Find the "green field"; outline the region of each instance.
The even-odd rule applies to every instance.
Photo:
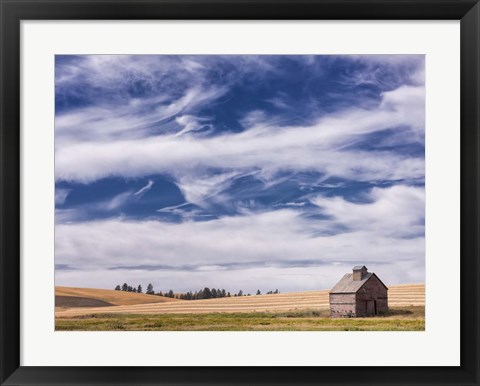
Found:
[[[332,319],[328,317],[328,310],[274,313],[262,312],[240,313],[171,314],[144,315],[136,314],[104,314],[84,315],[67,319],[61,318],[56,318],[56,331],[421,331],[425,330],[424,307],[417,306],[392,308],[386,315],[367,318]]]

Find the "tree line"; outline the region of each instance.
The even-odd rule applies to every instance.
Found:
[[[139,284],[137,287],[129,285],[125,282],[122,286],[118,285],[114,288],[117,291],[121,291],[139,293],[143,293],[143,290],[141,285]],[[146,290],[145,294],[154,294],[153,287],[154,286],[150,283],[149,283]]]
[[[197,291],[189,291],[185,293],[175,293],[171,289],[167,292],[160,291],[155,293],[153,286],[150,282],[147,286],[145,293],[152,295],[162,296],[170,298],[175,298],[183,300],[194,300],[218,298],[230,297],[251,296],[250,292],[245,294],[243,290],[240,290],[236,293],[232,294],[224,289],[219,289],[206,287]],[[142,293],[142,285],[132,286],[125,283],[121,286],[117,285],[114,290],[121,291],[138,293]],[[266,292],[266,294],[278,294],[281,292],[277,289]],[[262,295],[261,291],[257,289],[256,295]]]

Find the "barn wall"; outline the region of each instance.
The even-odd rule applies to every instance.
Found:
[[[356,311],[355,294],[330,294],[330,317],[352,317],[356,316]]]
[[[377,314],[383,313],[388,310],[388,291],[379,279],[374,274],[363,286],[357,293],[338,293],[330,294],[330,317],[360,317],[367,316],[367,300],[375,300],[376,304],[376,310]]]
[[[356,316],[358,317],[362,317],[366,316],[366,301],[364,300],[358,300],[357,298],[356,305]]]
[[[378,299],[377,302],[377,312],[380,313],[384,313],[388,311],[388,300],[386,299]]]
[[[388,310],[388,291],[376,276],[372,276],[365,284],[356,294],[356,312],[357,316],[366,316],[366,300],[376,300],[377,314],[385,312]]]

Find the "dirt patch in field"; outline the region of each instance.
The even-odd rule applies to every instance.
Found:
[[[55,307],[79,308],[84,307],[88,308],[89,307],[109,307],[114,305],[102,300],[95,299],[82,297],[64,296],[55,296]]]

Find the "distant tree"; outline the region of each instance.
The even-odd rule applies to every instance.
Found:
[[[154,294],[154,289],[152,284],[150,283],[147,285],[146,294]]]
[[[137,289],[137,293],[142,293],[142,286],[140,285],[138,285]]]
[[[127,288],[128,293],[129,292],[132,292],[133,289],[132,286],[129,285]]]
[[[279,294],[280,293],[278,289],[277,288],[274,292],[274,294]]]
[[[136,288],[134,287],[132,287],[132,292],[136,293]]]
[[[120,291],[121,289],[120,285],[117,285],[115,288],[116,291]]]
[[[208,299],[212,298],[212,294],[211,290],[207,287],[206,286],[203,290],[202,298],[204,299]]]
[[[182,293],[174,293],[172,289],[164,293],[161,291],[155,294],[153,291],[153,287],[150,282],[145,293],[151,293],[159,296],[163,296],[169,298],[174,298],[184,300],[195,300],[217,298],[247,296],[253,295],[249,293],[244,293],[243,290],[239,290],[238,293],[234,293],[228,292],[224,289],[204,287],[204,288],[197,291],[189,291]],[[142,288],[140,284],[137,288],[133,288],[130,290],[133,292],[142,293]],[[269,294],[278,293],[278,289],[277,292],[271,290],[265,293]],[[263,293],[259,290],[257,290],[255,295],[260,295]],[[129,285],[128,288],[131,288]]]
[[[122,291],[127,291],[128,290],[128,286],[127,283],[124,283],[122,286]]]

